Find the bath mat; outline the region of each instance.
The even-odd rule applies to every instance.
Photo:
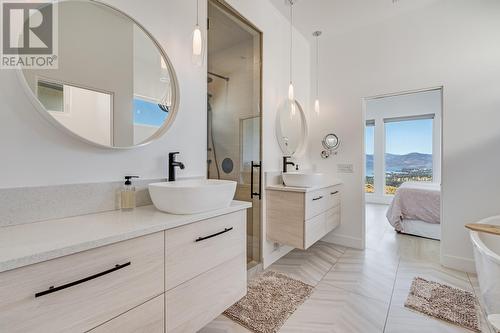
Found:
[[[418,277],[413,280],[408,298],[405,303],[405,307],[444,321],[463,327],[476,332],[481,332],[478,311],[478,304],[474,295],[470,292],[455,288]]]
[[[270,271],[249,282],[247,295],[224,312],[227,317],[237,322],[243,326],[257,333],[275,333],[279,330],[286,320],[312,293],[313,287],[302,282],[279,273]]]

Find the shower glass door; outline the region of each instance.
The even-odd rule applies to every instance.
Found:
[[[261,43],[261,33],[247,21],[225,4],[217,0],[209,0],[208,5],[209,26],[208,35],[208,70],[207,81],[208,85],[207,124],[207,178],[232,180],[238,182],[235,200],[252,202],[252,208],[247,210],[247,260],[249,268],[261,263],[261,174]]]

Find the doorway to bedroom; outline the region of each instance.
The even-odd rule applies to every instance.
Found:
[[[384,238],[384,234],[403,234],[439,240],[441,235],[440,212],[441,152],[442,128],[441,124],[442,110],[442,87],[430,89],[364,98],[365,154],[364,182],[366,218],[365,227],[367,241]]]

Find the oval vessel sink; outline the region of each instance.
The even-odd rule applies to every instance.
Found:
[[[325,180],[324,174],[320,173],[315,173],[293,172],[288,172],[282,174],[283,181],[286,186],[295,187],[306,187],[304,188],[311,187],[320,186]]]
[[[233,199],[236,189],[237,183],[233,181],[205,179],[195,179],[191,180],[182,180],[170,182],[153,183],[149,185],[149,190],[153,203],[158,210],[168,213],[175,214],[195,214],[219,209],[228,207]]]

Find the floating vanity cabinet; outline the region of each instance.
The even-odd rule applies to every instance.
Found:
[[[161,213],[151,206],[139,207],[133,212],[115,211],[36,223],[31,226],[25,225],[0,228],[0,333],[84,333],[136,333],[195,332],[199,330],[244,296],[247,290],[246,233],[246,209],[252,206],[248,203],[234,201],[229,207],[208,213],[188,215],[176,215]]]
[[[165,245],[166,257],[166,312],[167,332],[196,332],[215,318],[246,294],[247,281],[246,274],[246,211],[236,212],[172,229],[166,230]]]
[[[289,188],[279,185],[267,187],[267,197],[266,201],[267,205],[267,239],[271,241],[301,249],[306,249],[337,227],[340,223],[341,204],[340,185],[329,186],[322,188],[312,189]]]
[[[14,333],[19,332],[85,332],[164,293],[164,231],[106,246],[0,273],[0,332]],[[97,332],[107,332],[103,329]]]

